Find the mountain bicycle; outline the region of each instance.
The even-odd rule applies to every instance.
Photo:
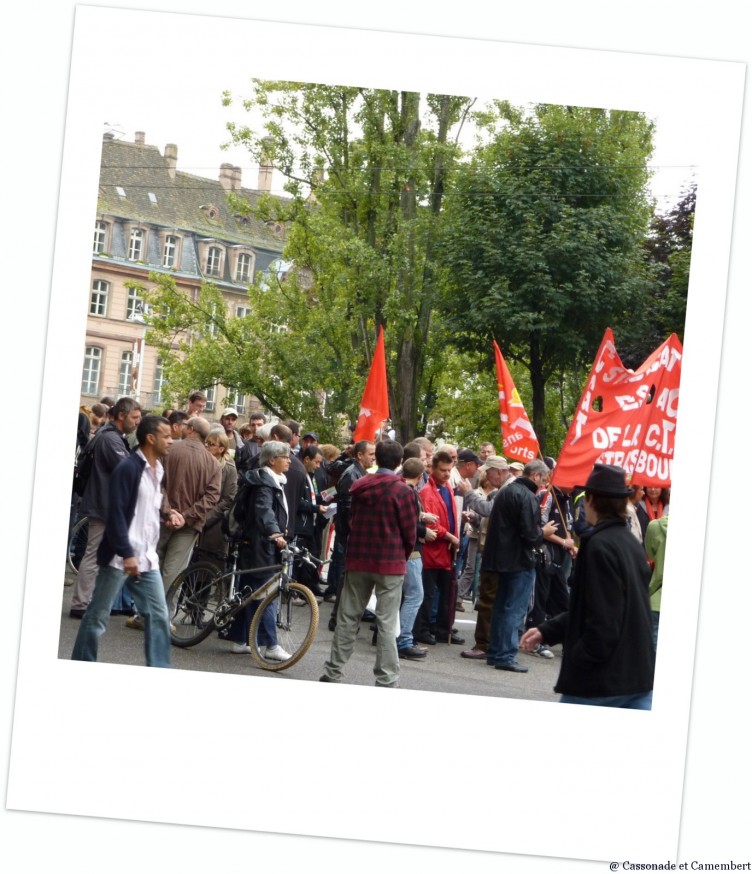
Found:
[[[226,629],[240,610],[252,601],[259,601],[250,626],[249,641],[252,656],[257,665],[265,670],[280,671],[297,663],[311,646],[317,630],[319,613],[318,604],[312,590],[291,579],[295,557],[317,568],[327,563],[314,557],[305,549],[289,543],[281,552],[281,564],[247,569],[237,568],[239,544],[231,543],[224,572],[210,561],[195,561],[178,574],[167,592],[166,599],[172,627],[171,640],[174,645],[185,648],[198,644],[215,631]],[[264,646],[259,644],[258,638],[262,615],[267,608],[275,610],[278,642],[292,657],[284,661],[266,659]],[[239,582],[243,574],[276,571],[268,581],[255,591]]]

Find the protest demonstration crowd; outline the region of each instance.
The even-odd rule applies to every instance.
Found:
[[[676,396],[660,382],[681,356],[659,349],[636,373],[622,368],[608,331],[559,460],[532,451],[534,435],[497,347],[503,454],[488,441],[474,449],[418,437],[402,445],[391,430],[388,414],[366,390],[361,415],[346,447],[325,444],[295,421],[270,421],[260,411],[241,424],[236,409],[227,407],[215,425],[205,419],[206,394],[194,391],[183,409],[145,415],[132,397],[106,398],[80,412],[71,519],[88,518],[88,539],[74,582],[69,616],[81,621],[71,658],[96,662],[99,642],[113,615],[124,615],[129,628],[143,631],[147,666],[170,667],[171,623],[165,595],[176,576],[189,565],[197,547],[223,570],[228,548],[226,517],[231,510],[243,516],[237,568],[260,570],[247,576],[252,590],[266,583],[282,549],[292,542],[329,561],[327,571],[299,561],[294,574],[320,604],[330,603],[331,650],[319,680],[342,682],[362,623],[372,624],[376,686],[398,687],[401,658],[417,663],[429,661],[432,647],[456,644],[458,655],[516,675],[529,670],[516,658],[520,649],[548,660],[554,657],[550,647],[561,645],[561,668],[555,688],[562,702],[651,709],[671,481],[655,484],[673,451],[665,422],[676,415]],[[658,432],[650,421],[630,419],[627,427],[593,425],[591,450],[583,460],[578,456],[596,395],[600,414],[609,409],[606,383],[619,384],[619,411],[651,408],[665,420]],[[249,654],[249,629],[258,601],[250,601],[221,634],[234,654]],[[268,660],[282,663],[290,657],[276,637],[274,616],[268,608],[261,618],[260,640]],[[458,612],[477,611],[473,641],[462,638],[455,624]],[[619,440],[631,431],[635,455],[619,448]],[[638,431],[659,436],[639,444],[633,438]],[[624,464],[602,463],[605,450]],[[614,439],[599,447],[599,429]]]

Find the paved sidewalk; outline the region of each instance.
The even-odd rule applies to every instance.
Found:
[[[426,659],[419,661],[400,660],[400,686],[407,689],[543,701],[558,701],[558,696],[552,691],[560,668],[560,647],[553,648],[556,658],[549,660],[521,652],[518,660],[530,669],[527,674],[512,674],[496,670],[482,662],[460,658],[460,652],[472,646],[476,615],[469,602],[465,602],[466,613],[457,613],[455,627],[467,643],[463,646],[440,644],[429,647]],[[250,655],[232,655],[229,645],[214,634],[191,649],[172,648],[172,664],[177,669],[232,674],[248,674],[265,677],[272,681],[308,680],[317,682],[330,649],[332,634],[327,627],[332,605],[324,602],[320,607],[319,629],[311,648],[302,660],[287,670],[275,673],[257,668]],[[126,628],[124,616],[113,616],[100,645],[100,662],[129,665],[144,665],[143,633]],[[375,651],[371,643],[372,633],[364,622],[353,655],[345,670],[345,683],[372,686]],[[61,624],[58,654],[60,658],[69,658],[80,621],[69,617],[71,586],[62,587]]]

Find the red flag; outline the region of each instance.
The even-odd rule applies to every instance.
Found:
[[[633,480],[644,486],[670,486],[681,370],[682,345],[674,333],[635,371],[629,370],[623,364],[616,350],[612,330],[607,328],[552,476],[553,485],[568,487],[584,484],[595,462],[622,466]]]
[[[526,463],[536,459],[540,453],[539,445],[536,435],[527,415],[510,373],[495,339],[493,343],[496,362],[501,427],[504,456]]]
[[[389,411],[385,354],[383,327],[380,327],[378,338],[370,371],[362,398],[360,411],[353,437],[353,443],[363,440],[373,441],[384,420],[389,418]]]

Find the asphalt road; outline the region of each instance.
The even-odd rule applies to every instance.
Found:
[[[400,686],[406,689],[543,701],[558,701],[553,689],[559,671],[561,654],[559,647],[554,647],[554,660],[520,652],[518,660],[530,669],[527,674],[514,674],[497,670],[481,661],[462,659],[459,652],[471,648],[474,638],[475,615],[469,602],[465,602],[466,613],[457,613],[455,626],[466,641],[466,646],[443,644],[429,647],[427,657],[420,661],[401,660]],[[323,602],[320,606],[319,630],[309,651],[296,665],[279,672],[266,671],[256,666],[250,655],[237,655],[230,652],[230,645],[213,635],[190,649],[172,648],[172,668],[224,674],[249,674],[266,677],[273,682],[288,682],[292,680],[318,681],[330,649],[332,634],[327,627],[332,605]],[[99,661],[127,665],[144,665],[143,633],[125,627],[125,617],[113,616],[100,644]],[[372,686],[374,654],[369,627],[363,624],[353,654],[345,670],[344,683]],[[68,617],[72,587],[65,584],[62,592],[59,658],[69,658],[80,621]],[[72,582],[72,577],[66,573],[66,582]]]

